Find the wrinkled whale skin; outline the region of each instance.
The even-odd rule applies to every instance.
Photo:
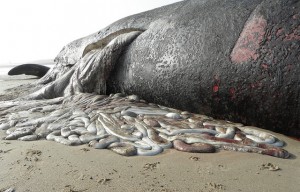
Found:
[[[300,2],[295,0],[282,1],[278,0],[187,0],[142,13],[127,17],[116,22],[96,33],[73,42],[63,48],[55,60],[65,65],[73,65],[81,58],[86,46],[116,31],[127,28],[137,28],[145,31],[131,43],[119,59],[107,83],[107,92],[124,92],[128,94],[136,94],[148,101],[198,113],[203,113],[217,118],[240,122],[295,136],[300,136],[300,95],[299,91],[300,79],[300,34]]]

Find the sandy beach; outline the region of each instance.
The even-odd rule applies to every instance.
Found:
[[[173,149],[165,150],[162,154],[146,157],[139,156],[129,157],[120,156],[108,150],[96,150],[85,145],[69,147],[55,142],[43,140],[27,142],[17,141],[0,140],[0,192],[13,187],[18,192],[59,191],[63,192],[116,191],[184,191],[217,192],[227,191],[240,192],[251,192],[255,191],[266,192],[286,191],[291,192],[300,192],[300,142],[280,134],[273,133],[288,144],[284,148],[292,154],[291,159],[282,159],[259,154],[224,151],[208,154],[179,152]],[[0,94],[4,94],[6,89],[22,84],[35,81],[34,77],[24,76],[9,77],[0,75]],[[5,135],[5,131],[0,131],[0,139]]]

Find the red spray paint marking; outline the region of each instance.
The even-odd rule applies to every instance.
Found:
[[[291,17],[295,20],[298,19],[299,19],[299,14],[296,14]]]
[[[229,90],[229,92],[231,99],[234,99],[235,97],[235,92],[236,94],[235,88],[231,87]]]
[[[214,85],[213,88],[213,92],[215,93],[219,91],[219,86],[218,85]]]
[[[261,63],[261,67],[265,70],[268,69],[268,64],[264,63],[262,65]]]
[[[264,16],[257,15],[253,15],[246,23],[240,36],[231,53],[230,58],[231,56],[231,61],[235,63],[240,64],[244,62],[250,61],[251,59],[256,60],[260,56],[257,52],[263,39],[266,32],[267,22],[263,17]]]
[[[293,65],[289,64],[287,65],[289,73],[293,68]]]
[[[219,91],[220,83],[220,78],[218,74],[216,76],[215,74],[213,78],[214,80],[214,86],[212,88],[213,92],[215,93]]]
[[[255,83],[251,83],[250,86],[252,89],[253,89],[257,88],[262,87],[262,83],[260,82],[253,82]]]
[[[284,30],[281,28],[279,28],[276,32],[276,36],[278,37],[282,34]]]
[[[288,34],[285,34],[285,38],[282,40],[287,41],[296,40],[300,40],[300,26],[299,26],[293,30],[292,33]]]

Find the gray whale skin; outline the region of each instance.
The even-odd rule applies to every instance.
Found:
[[[95,33],[67,44],[54,60],[62,67],[67,68],[72,66],[83,56],[85,52],[105,38],[127,29],[138,29],[143,31],[121,54],[112,70],[106,83],[107,93],[122,92],[129,94],[136,94],[148,101],[193,112],[206,114],[217,118],[240,122],[249,125],[253,125],[289,135],[300,136],[300,87],[300,1],[292,0],[187,0],[124,18]]]

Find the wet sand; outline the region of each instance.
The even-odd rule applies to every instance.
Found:
[[[138,156],[132,157],[124,157],[107,150],[96,150],[85,145],[69,147],[55,142],[43,140],[28,142],[0,140],[0,192],[4,191],[11,187],[18,191],[34,192],[41,191],[60,191],[64,192],[85,191],[193,191],[205,192],[238,191],[246,192],[261,191],[269,192],[283,191],[296,192],[300,191],[299,183],[300,173],[300,142],[279,134],[274,133],[278,138],[283,139],[287,144],[285,149],[294,155],[289,159],[283,159],[257,154],[225,151],[209,154],[196,154],[180,152],[173,149],[166,150],[161,154],[155,156],[145,157]],[[0,90],[0,94],[5,93],[5,89],[34,81],[33,77],[20,76],[14,77],[0,76]],[[0,131],[0,139],[5,135],[4,131]]]

